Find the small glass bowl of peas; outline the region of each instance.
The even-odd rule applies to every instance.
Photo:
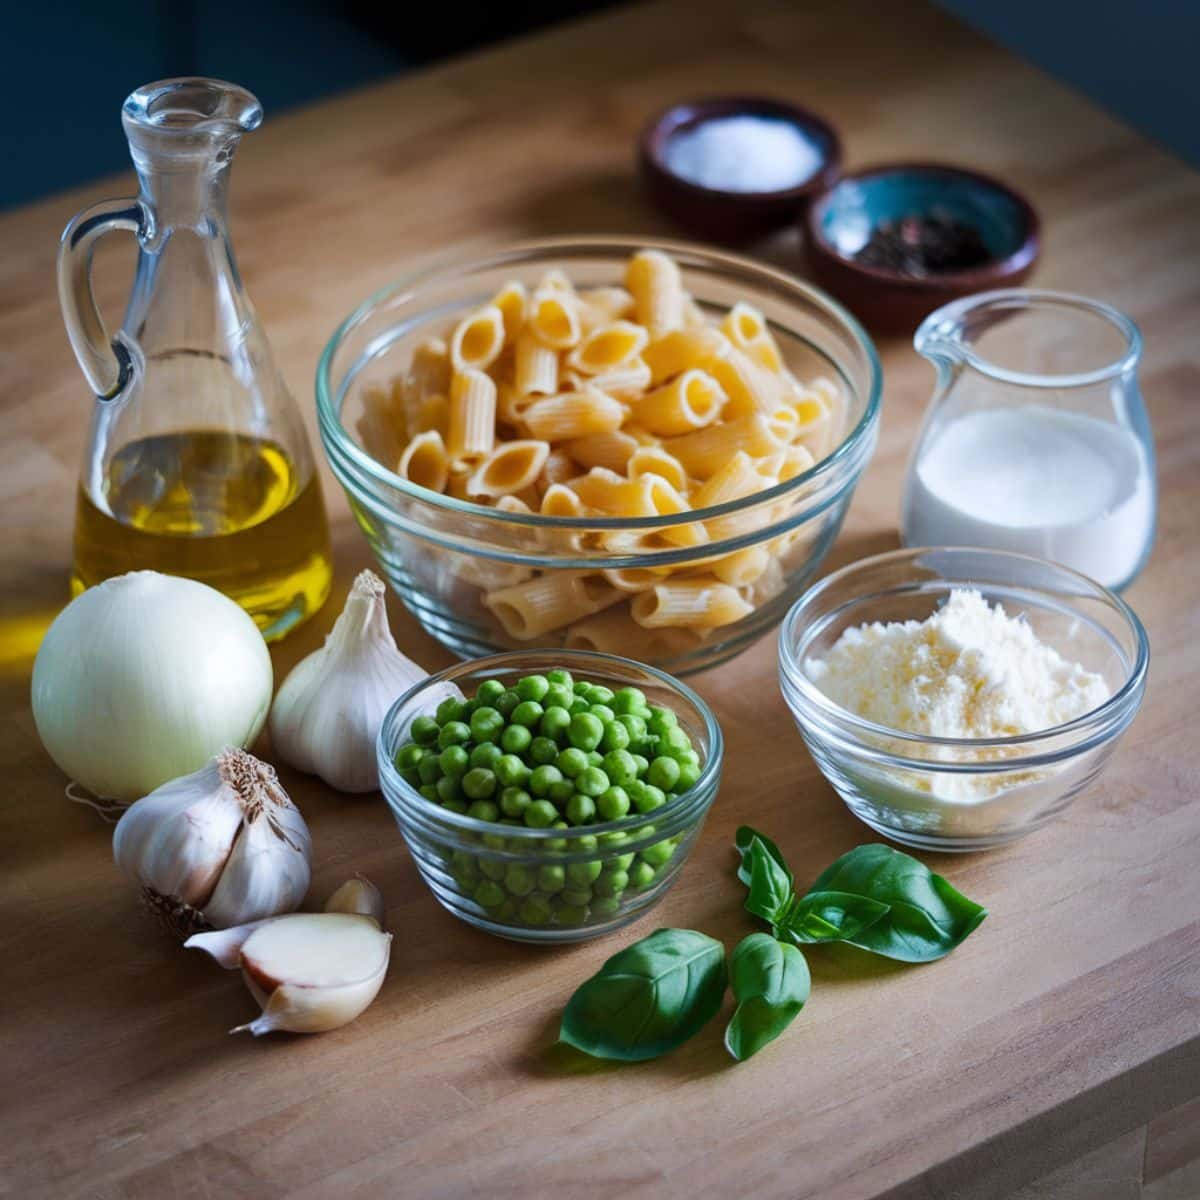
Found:
[[[533,650],[497,655],[460,664],[424,680],[395,702],[384,722],[377,745],[382,789],[422,876],[444,908],[478,928],[510,939],[542,943],[578,941],[605,934],[633,920],[663,896],[684,863],[718,789],[723,757],[722,734],[709,706],[685,684],[654,668],[616,656],[579,651]]]

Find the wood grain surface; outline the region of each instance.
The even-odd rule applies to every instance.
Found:
[[[390,976],[376,1004],[354,1025],[319,1038],[228,1038],[255,1007],[237,978],[169,945],[145,920],[110,859],[110,829],[63,797],[63,780],[39,747],[28,706],[29,671],[41,634],[66,597],[74,485],[91,401],[66,343],[53,287],[56,236],[82,204],[132,188],[123,176],[0,217],[0,513],[0,868],[5,1011],[0,1028],[0,1194],[24,1197],[586,1197],[997,1198],[1161,1120],[1159,1176],[1175,1171],[1200,1088],[1200,745],[1196,732],[1200,620],[1200,176],[1089,104],[921,3],[671,0],[630,8],[267,122],[240,150],[233,183],[234,233],[244,277],[311,428],[312,371],[326,336],[358,301],[430,253],[556,232],[672,232],[641,200],[631,172],[633,136],[653,110],[685,95],[738,91],[774,93],[820,110],[840,126],[851,162],[937,156],[991,171],[1027,190],[1045,217],[1045,256],[1035,282],[1100,297],[1131,313],[1147,335],[1143,382],[1159,450],[1162,493],[1157,545],[1148,570],[1127,594],[1150,630],[1154,660],[1145,708],[1103,777],[1062,819],[1023,843],[982,855],[925,858],[993,913],[978,933],[944,962],[911,969],[832,948],[812,952],[813,1000],[786,1038],[744,1066],[730,1065],[715,1025],[671,1057],[635,1067],[583,1069],[551,1052],[557,1014],[575,986],[621,945],[661,924],[696,927],[732,943],[750,929],[728,848],[735,825],[750,820],[774,834],[802,878],[872,835],[846,813],[807,755],[778,694],[773,639],[696,682],[718,711],[728,742],[726,783],[681,880],[651,917],[603,942],[555,951],[508,944],[457,923],[426,892],[380,799],[351,800],[283,771],[314,833],[314,903],[356,869],[382,886],[396,940]],[[882,343],[886,379],[882,438],[828,566],[895,546],[901,470],[933,377],[904,340]],[[325,473],[339,572],[329,609],[274,652],[278,677],[322,639],[354,573],[371,561],[339,490]],[[99,256],[100,295],[115,316],[127,288],[130,248]],[[403,646],[433,669],[449,660],[394,603],[392,621]],[[785,236],[762,252],[794,266],[798,248]],[[117,120],[121,96],[97,96]]]

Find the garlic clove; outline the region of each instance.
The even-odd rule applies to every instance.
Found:
[[[223,756],[230,783],[243,799],[245,813],[243,830],[233,847],[213,894],[203,908],[206,919],[218,930],[294,910],[304,898],[310,883],[311,840],[306,823],[280,784],[273,768],[245,753],[234,750]]]
[[[382,894],[376,886],[359,873],[354,878],[346,880],[330,897],[323,908],[326,913],[338,912],[365,916],[374,920],[379,928],[383,929],[385,916]]]
[[[291,914],[263,923],[241,945],[240,958],[245,983],[263,1008],[261,1017],[230,1032],[249,1031],[257,1036],[275,1030],[300,1033],[321,1032],[338,1028],[359,1016],[377,995],[387,971],[392,936],[380,931],[371,918],[344,913]]]
[[[193,934],[183,943],[184,948],[197,949],[206,952],[222,967],[228,970],[238,969],[241,964],[241,947],[252,933],[268,921],[279,918],[269,917],[261,920],[223,929]]]
[[[127,808],[114,830],[113,851],[117,866],[145,889],[194,908],[201,908],[216,886],[242,824],[243,814],[238,799],[223,787],[216,759],[199,770],[165,784]]]
[[[332,786],[344,792],[365,792],[379,788],[375,743],[386,712],[399,696],[426,677],[426,673],[399,651],[387,623],[384,583],[372,572],[364,569],[355,580],[344,607],[324,645],[297,664],[279,689],[269,717],[270,736],[278,758],[299,770],[316,774]]]

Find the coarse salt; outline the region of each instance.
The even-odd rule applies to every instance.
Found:
[[[747,193],[780,191],[800,186],[813,176],[822,165],[822,154],[799,126],[785,119],[743,115],[714,118],[682,131],[670,138],[664,151],[668,168],[687,181],[712,189]]]

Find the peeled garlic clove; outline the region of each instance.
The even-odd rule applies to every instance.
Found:
[[[198,771],[165,784],[127,808],[114,830],[113,851],[116,863],[128,876],[158,895],[177,899],[183,906],[200,907],[208,899],[217,883],[242,824],[243,813],[236,796],[223,787],[216,759]]]
[[[278,758],[299,770],[315,774],[341,792],[367,792],[379,787],[375,742],[386,712],[397,698],[427,675],[399,651],[387,624],[384,583],[372,572],[364,569],[355,580],[344,607],[323,647],[298,663],[279,689],[269,719],[270,736]]]
[[[382,930],[384,923],[384,907],[382,895],[377,887],[360,874],[344,882],[330,897],[323,908],[326,913],[338,912],[365,916],[373,919]]]
[[[197,949],[208,953],[219,965],[228,970],[238,969],[241,964],[241,948],[250,935],[268,921],[279,918],[268,918],[229,928],[193,934],[183,943],[185,948]]]
[[[300,1033],[324,1032],[345,1025],[362,1013],[377,995],[387,971],[390,954],[391,935],[381,932],[370,918],[342,913],[293,914],[264,923],[242,944],[240,957],[244,980],[264,1010],[259,1018],[230,1032],[249,1031],[257,1036],[275,1030]]]

